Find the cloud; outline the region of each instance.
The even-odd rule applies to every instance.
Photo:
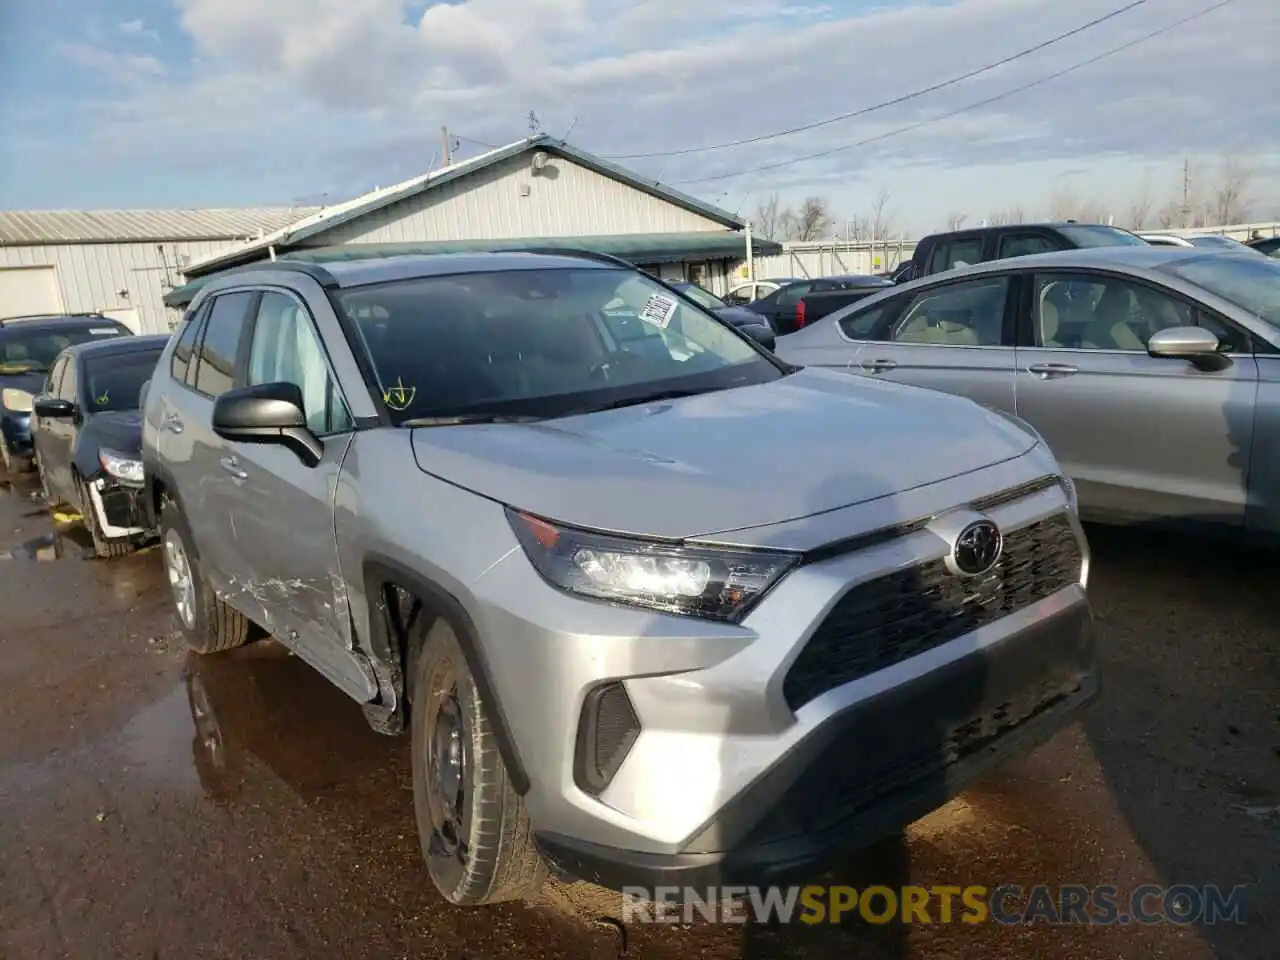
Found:
[[[166,65],[156,56],[121,53],[102,47],[78,41],[65,41],[54,44],[53,49],[54,54],[79,67],[100,72],[107,80],[130,84],[134,84],[149,78],[162,77],[166,72]]]
[[[157,31],[148,27],[143,19],[138,18],[121,22],[117,26],[117,32],[123,36],[134,38],[142,38],[153,41],[159,41],[159,35]]]
[[[902,0],[894,5],[841,5],[782,0],[468,0],[427,4],[390,0],[176,0],[178,29],[190,44],[191,56],[175,64],[67,42],[61,55],[83,66],[153,81],[83,105],[90,136],[113,157],[161,172],[173,155],[204,165],[294,169],[298,193],[354,191],[426,168],[443,122],[463,136],[498,144],[523,135],[530,108],[558,135],[574,121],[574,143],[604,155],[677,149],[748,137],[856,109],[976,68],[1116,8],[1121,0],[1082,0],[1074,5],[1018,0]],[[1270,89],[1280,10],[1273,0],[1242,0],[1179,30],[1016,96],[945,120],[943,115],[1084,59],[1201,8],[1207,0],[1154,0],[1100,27],[992,73],[892,108],[799,135],[691,156],[620,161],[644,173],[708,196],[727,192],[827,189],[908,168],[927,170],[920,189],[937,194],[958,169],[1036,163],[1087,166],[1107,157],[1130,157],[1135,165],[1229,150],[1263,154],[1280,152],[1280,102],[1256,92]],[[691,182],[830,150],[830,156],[704,183]],[[148,28],[132,19],[119,32],[136,37]]]

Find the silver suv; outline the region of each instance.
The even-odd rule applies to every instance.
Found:
[[[529,894],[550,868],[608,886],[779,882],[923,816],[1000,758],[1024,751],[1059,728],[1096,690],[1086,548],[1070,489],[1046,445],[1022,422],[945,394],[789,366],[661,282],[618,262],[573,255],[490,253],[305,264],[279,261],[220,276],[201,291],[161,359],[145,399],[145,477],[181,625],[193,649],[212,654],[270,632],[361,705],[376,730],[411,733],[416,816],[432,879],[450,901],[475,905]]]

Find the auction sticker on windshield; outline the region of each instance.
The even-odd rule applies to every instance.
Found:
[[[104,335],[113,336],[120,332],[115,328],[94,327],[96,328],[90,328],[89,333],[95,336],[100,336]]]
[[[678,306],[677,301],[660,294],[652,294],[638,315],[644,320],[661,328],[667,328]]]

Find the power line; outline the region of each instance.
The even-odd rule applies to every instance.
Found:
[[[1012,89],[928,119],[851,143],[786,160],[713,176],[672,182],[677,185],[706,183],[763,172],[833,155],[919,129],[1001,101],[1125,51],[1233,3],[1236,0],[1220,0],[1212,5],[1118,46]]]
[[[883,102],[838,115],[771,133],[716,144],[666,151],[610,155],[604,153],[603,158],[620,160],[671,157],[695,154],[762,142],[807,131],[864,115],[907,102],[978,76],[1026,57],[1102,24],[1144,4],[1147,0],[1134,0],[1126,5],[1016,53],[968,72]]]

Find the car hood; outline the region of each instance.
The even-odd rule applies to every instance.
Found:
[[[757,325],[767,325],[768,321],[760,314],[741,306],[726,306],[715,311],[716,315],[722,319],[736,326],[740,326],[748,324]]]
[[[90,438],[101,448],[105,448],[127,455],[141,455],[142,439],[142,420],[140,411],[134,410],[96,412],[88,417],[81,431],[81,436]]]
[[[411,435],[415,458],[423,471],[503,503],[553,520],[606,531],[675,538],[693,537],[786,521],[871,500],[959,475],[1022,455],[1036,445],[1036,439],[1009,421],[972,402],[936,392],[830,372],[805,369],[771,383],[535,423],[416,428]]]

